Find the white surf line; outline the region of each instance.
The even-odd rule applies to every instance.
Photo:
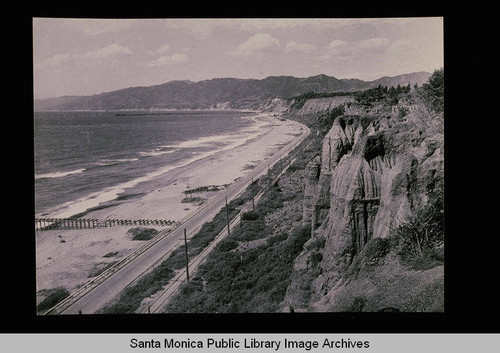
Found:
[[[156,236],[145,244],[131,253],[111,267],[72,293],[69,296],[52,308],[47,310],[43,315],[53,314],[57,314],[68,308],[86,294],[106,280],[119,270],[127,265],[136,258],[155,245],[173,231],[177,229],[199,212],[210,206],[224,195],[224,193],[218,193],[206,203],[176,223],[172,228],[162,231]],[[304,130],[300,137],[287,146],[278,151],[271,159],[278,155],[287,154],[294,149],[309,135],[310,131],[305,125],[301,124]],[[248,175],[229,186],[233,188],[242,183],[248,182],[251,177]],[[260,166],[267,164],[270,167],[275,165],[281,159],[281,155],[272,164],[268,164],[269,160],[261,162]],[[237,196],[246,189],[242,188],[240,192],[232,198]],[[259,177],[267,171],[264,168]]]

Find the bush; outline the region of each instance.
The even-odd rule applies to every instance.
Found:
[[[37,313],[41,313],[53,307],[70,295],[69,291],[66,288],[62,287],[56,287],[58,288],[51,289],[47,291],[48,294],[45,299],[42,300],[37,306]]]
[[[247,211],[249,212],[244,212],[241,216],[241,218],[242,220],[253,221],[258,219],[259,218],[259,214],[255,211]]]
[[[391,250],[391,243],[389,239],[385,238],[372,238],[366,245],[363,250],[365,254],[365,258],[369,261],[373,262],[377,262],[383,258],[384,258],[387,253]]]
[[[421,209],[407,222],[401,225],[397,228],[395,237],[400,257],[407,263],[414,267],[422,268],[427,267],[429,268],[441,263],[444,259],[444,254],[442,247],[444,240],[444,221],[442,203],[442,199],[438,198]]]
[[[331,128],[335,119],[340,116],[344,114],[345,110],[344,106],[340,105],[335,107],[329,112],[324,116],[320,117],[319,122],[321,127],[329,129]]]
[[[229,239],[225,239],[218,244],[217,246],[217,250],[223,252],[227,252],[232,250],[238,247],[238,241],[230,238]]]
[[[323,259],[323,254],[319,252],[313,252],[309,257],[309,262],[312,268],[316,268]]]
[[[304,244],[310,237],[310,224],[303,227],[298,225],[288,234],[284,232],[271,237],[260,246],[250,248],[243,251],[228,251],[237,245],[237,241],[253,240],[268,237],[273,231],[265,226],[264,215],[277,209],[270,205],[279,205],[280,194],[275,191],[271,191],[259,206],[257,221],[244,223],[243,232],[235,235],[236,239],[225,239],[210,254],[193,279],[205,285],[189,286],[178,295],[173,298],[168,306],[167,312],[196,312],[200,313],[215,312],[273,312],[279,309],[279,305],[283,301],[289,284],[295,258],[302,252]]]
[[[141,241],[145,240],[149,240],[156,236],[158,232],[156,229],[152,228],[146,228],[139,227],[135,228],[132,228],[127,231],[127,235],[133,240],[137,240]]]
[[[139,307],[143,298],[145,298],[152,295],[161,289],[170,279],[174,277],[175,272],[169,267],[164,262],[147,275],[138,280],[138,282],[133,286],[126,288],[120,296],[118,300],[106,306],[97,312],[100,314],[126,314],[135,312]]]
[[[287,239],[288,238],[288,234],[284,233],[281,233],[275,236],[267,238],[267,245],[270,246],[283,241]]]

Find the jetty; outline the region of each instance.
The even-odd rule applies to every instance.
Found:
[[[126,219],[105,219],[101,220],[99,219],[77,218],[35,218],[35,227],[36,231],[57,230],[85,229],[106,228],[116,226],[133,226],[137,225],[139,226],[143,225],[156,226],[173,226],[176,222],[170,220],[158,219],[140,219],[136,220]]]

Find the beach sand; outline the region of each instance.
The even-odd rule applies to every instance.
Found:
[[[197,209],[201,204],[181,202],[186,196],[184,191],[199,187],[216,185],[222,188],[243,176],[251,169],[268,158],[302,132],[302,124],[289,120],[282,121],[267,114],[261,114],[258,119],[261,124],[259,136],[235,148],[220,151],[210,156],[170,171],[153,179],[139,184],[123,193],[118,201],[109,202],[86,214],[84,218],[105,219],[164,219],[178,221]],[[131,240],[126,231],[137,226],[114,226],[99,229],[37,231],[36,236],[36,275],[37,291],[59,287],[63,287],[71,292],[89,281],[92,276],[126,256],[142,245],[144,241]],[[215,195],[217,191],[197,193],[193,195],[206,200]],[[141,226],[160,230],[165,228],[158,226]],[[38,300],[43,299],[42,294]]]

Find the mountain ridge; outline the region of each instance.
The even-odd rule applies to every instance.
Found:
[[[303,78],[291,76],[269,76],[263,79],[215,78],[195,82],[188,80],[175,80],[156,85],[146,86],[135,86],[97,94],[82,96],[66,96],[35,100],[35,111],[58,110],[119,110],[142,109],[213,109],[222,106],[232,109],[256,109],[260,103],[269,98],[276,97],[290,99],[295,96],[309,92],[331,92],[363,90],[381,85],[388,86],[423,84],[432,74],[422,71],[390,77],[386,76],[372,81],[365,81],[357,79],[340,79],[322,74]]]

